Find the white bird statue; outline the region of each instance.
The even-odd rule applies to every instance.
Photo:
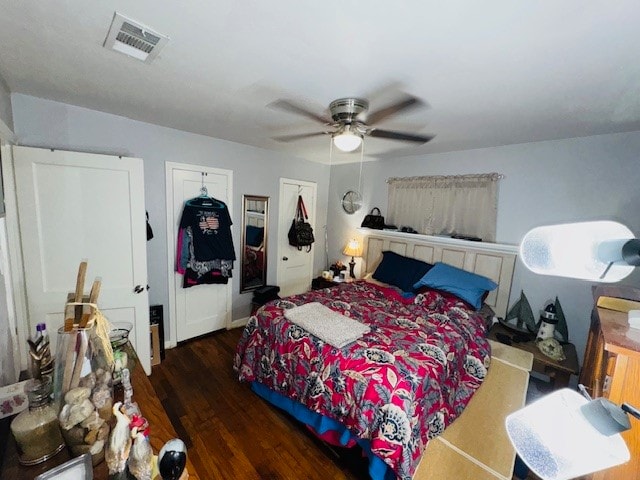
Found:
[[[138,480],[151,480],[152,466],[153,452],[148,439],[144,431],[138,431],[138,427],[133,427],[131,431],[131,437],[134,439],[129,458],[128,464],[129,472]]]
[[[110,476],[124,471],[130,451],[132,443],[129,427],[130,420],[128,416],[120,410],[122,402],[116,402],[113,406],[112,410],[116,418],[116,424],[111,433],[110,439],[105,452],[105,460],[107,464]]]

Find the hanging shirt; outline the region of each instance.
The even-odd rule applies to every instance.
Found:
[[[183,288],[205,283],[227,283],[232,274],[233,262],[236,258],[231,233],[232,222],[226,204],[218,200],[205,197],[198,197],[185,203],[181,219],[177,247],[176,271],[184,275]]]
[[[217,259],[224,260],[236,260],[231,231],[232,222],[226,204],[218,200],[203,197],[199,197],[185,202],[180,224],[180,230],[190,227],[194,250],[195,259],[199,261],[205,261]],[[214,205],[206,205],[207,201]]]

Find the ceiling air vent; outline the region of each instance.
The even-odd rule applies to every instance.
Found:
[[[120,14],[116,11],[108,34],[104,43],[104,47],[111,49],[148,63],[154,59],[170,38],[166,36],[155,32],[147,27]]]

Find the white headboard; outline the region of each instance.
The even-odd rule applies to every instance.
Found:
[[[498,288],[490,293],[485,301],[495,311],[496,315],[505,318],[507,311],[512,279],[518,250],[518,246],[461,240],[445,237],[441,237],[365,229],[358,229],[364,236],[363,272],[367,273],[374,272],[382,257],[382,251],[389,250],[401,255],[421,260],[430,263],[443,262],[454,266],[489,278],[498,284]]]

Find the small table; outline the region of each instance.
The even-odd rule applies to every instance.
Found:
[[[488,338],[495,341],[499,341],[496,334],[506,335],[512,339],[511,346],[518,349],[532,353],[534,357],[532,371],[549,376],[552,390],[563,388],[568,386],[571,375],[578,375],[579,371],[579,367],[577,353],[574,345],[570,343],[563,345],[564,354],[566,358],[562,361],[557,361],[543,354],[538,348],[534,340],[525,342],[516,343],[513,338],[516,334],[499,323],[495,323],[491,328]]]

